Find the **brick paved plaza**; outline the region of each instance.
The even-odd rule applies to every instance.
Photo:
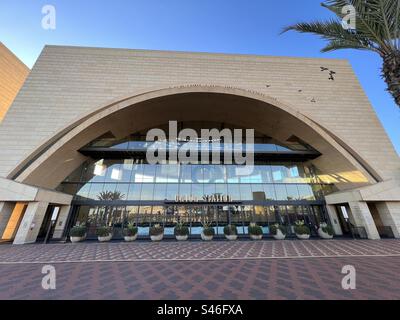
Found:
[[[330,241],[310,240],[311,241],[215,242],[208,243],[198,242],[179,243],[175,242],[149,243],[149,242],[100,244],[95,242],[76,244],[27,245],[23,246],[0,245],[0,299],[218,299],[400,299],[400,279],[398,268],[400,261],[400,240],[367,241],[337,240]],[[42,267],[47,264],[54,264],[57,274],[57,290],[44,291],[41,286],[42,276]],[[344,265],[353,265],[357,272],[357,290],[344,291],[341,286],[342,275],[341,270]]]

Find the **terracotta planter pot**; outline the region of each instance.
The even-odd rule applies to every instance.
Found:
[[[250,234],[250,238],[253,240],[258,240],[256,241],[262,240],[263,236],[264,235],[254,235]]]
[[[272,236],[275,238],[273,239],[278,240],[284,240],[286,237],[286,235],[281,232],[282,231],[278,229],[277,232],[277,234]]]
[[[225,235],[226,239],[230,241],[236,241],[238,237],[237,235]]]
[[[318,234],[320,238],[325,239],[333,239],[333,235],[329,235],[329,234],[324,232],[321,227],[320,229],[319,227],[318,232]]]
[[[304,234],[302,235],[296,234],[296,237],[301,240],[307,240],[311,237],[310,236],[309,234]]]
[[[137,234],[133,236],[124,236],[125,243],[126,242],[132,242],[136,240],[138,236],[138,234]]]
[[[214,236],[213,235],[209,236],[204,235],[203,231],[201,234],[201,239],[204,241],[212,241]]]
[[[159,234],[161,235],[151,235],[150,237],[153,242],[157,242],[162,241],[164,234]]]
[[[105,237],[98,236],[98,241],[101,242],[109,242],[112,238],[112,234],[107,235],[109,236],[103,236]]]
[[[177,241],[187,241],[189,236],[188,235],[180,236],[177,235],[176,238]]]

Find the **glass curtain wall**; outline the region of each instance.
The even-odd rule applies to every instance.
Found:
[[[113,207],[80,205],[74,220],[74,225],[86,225],[88,229],[88,238],[96,238],[96,227],[100,225],[106,225],[113,228],[114,239],[123,239],[122,229],[130,223],[136,224],[139,228],[139,236],[149,236],[149,226],[156,224],[164,225],[166,236],[173,237],[173,229],[178,221],[185,223],[190,229],[191,238],[200,238],[202,223],[207,222],[215,229],[217,236],[223,237],[223,227],[230,223],[237,227],[239,235],[244,235],[248,233],[248,227],[251,222],[255,222],[262,227],[265,235],[269,235],[271,226],[277,224],[285,225],[290,236],[294,236],[294,226],[296,222],[302,220],[310,227],[313,236],[317,236],[317,227],[323,222],[330,222],[323,206],[297,206],[293,205],[279,206],[218,206],[214,205],[162,206],[118,206]]]
[[[230,195],[233,201],[314,201],[323,199],[324,194],[334,191],[334,186],[320,183],[312,173],[311,169],[300,164],[292,163],[270,164],[256,165],[252,174],[245,176],[237,175],[238,166],[232,165],[152,165],[141,163],[136,163],[132,160],[100,160],[84,164],[77,170],[59,187],[60,191],[74,195],[76,200],[85,201],[174,201],[177,196],[186,197],[192,196],[201,200],[204,196],[216,194]]]

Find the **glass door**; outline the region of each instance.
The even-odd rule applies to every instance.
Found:
[[[230,207],[228,206],[210,206],[209,208],[211,209],[215,217],[216,215],[217,217],[216,223],[217,225],[217,230],[216,234],[218,234],[218,236],[223,236],[224,234],[223,230],[225,226],[229,224],[230,222]]]
[[[275,209],[278,213],[280,222],[280,224],[286,227],[289,236],[290,235],[294,235],[294,228],[291,221],[290,220],[287,211],[287,207],[285,206],[276,206]]]
[[[263,228],[263,233],[265,234],[269,234],[269,220],[270,218],[269,207],[261,206],[255,206],[254,209],[254,213],[252,221],[258,225]],[[273,218],[272,216],[271,219]]]
[[[303,210],[305,224],[310,228],[311,232],[311,236],[316,236],[318,235],[317,231],[318,231],[319,224],[316,220],[311,206],[302,206],[302,212]]]
[[[120,206],[112,207],[111,212],[112,218],[113,238],[116,239],[122,239],[123,237],[124,216],[124,214],[125,208]]]
[[[240,212],[238,213],[234,223],[236,225],[239,234],[247,234],[250,223],[255,222],[254,219],[254,207],[252,206],[241,206],[240,208]]]
[[[208,220],[205,214],[205,211],[204,206],[194,206],[190,207],[190,230],[191,236],[197,237],[201,235],[202,229],[202,225],[204,222],[208,222]]]

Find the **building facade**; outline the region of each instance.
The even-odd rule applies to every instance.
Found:
[[[88,226],[88,237],[95,237],[96,228],[105,225],[112,227],[115,240],[121,238],[123,228],[129,223],[139,224],[141,236],[146,237],[151,224],[164,224],[167,237],[179,219],[190,227],[192,239],[199,237],[202,223],[209,222],[220,236],[223,226],[229,223],[237,225],[240,234],[246,234],[250,222],[257,222],[268,236],[270,225],[278,223],[286,225],[289,231],[299,219],[309,225],[314,235],[321,222],[331,224],[337,236],[356,235],[373,239],[384,237],[400,237],[400,160],[347,61],[341,60],[274,57],[53,46],[46,46],[0,127],[0,233],[2,239],[19,244],[30,243],[49,236],[55,239],[65,238],[73,225],[82,224]],[[151,129],[162,128],[167,132],[169,121],[176,121],[180,130],[186,129],[198,133],[203,129],[251,129],[255,131],[254,151],[255,169],[246,175],[236,174],[241,165],[225,161],[215,164],[199,160],[188,164],[170,156],[164,161],[155,164],[148,161],[145,154],[151,144],[145,136]],[[182,138],[175,141],[178,145],[186,142]],[[221,137],[219,146],[226,145]]]
[[[1,122],[23,84],[26,78],[29,73],[29,68],[21,61],[0,41],[0,122]]]

